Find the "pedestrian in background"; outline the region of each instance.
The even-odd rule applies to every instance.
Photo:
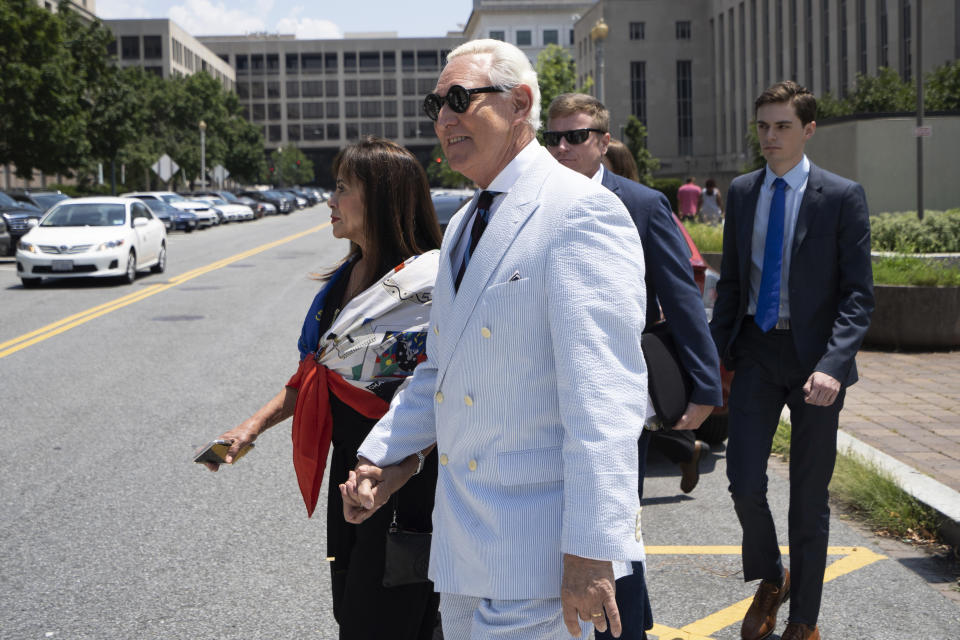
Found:
[[[610,138],[606,152],[602,158],[603,165],[615,174],[636,182],[640,179],[638,166],[632,153],[624,143],[614,138]]]
[[[646,327],[653,327],[665,316],[677,345],[681,361],[693,381],[690,403],[680,421],[670,429],[644,433],[639,442],[639,494],[642,499],[647,446],[653,439],[683,471],[680,489],[689,494],[699,477],[699,460],[709,447],[696,439],[693,432],[722,400],[718,357],[707,323],[700,292],[695,282],[684,239],[679,230],[664,194],[604,169],[602,158],[610,152],[609,110],[591,95],[570,93],[557,96],[548,108],[548,128],[543,137],[549,151],[561,163],[610,189],[627,207],[644,249],[647,298]],[[617,580],[617,601],[624,623],[624,638],[642,640],[653,623],[642,564],[638,562],[633,565],[633,574]],[[598,632],[597,639],[611,638],[609,632]]]
[[[498,39],[467,42],[450,53],[435,89],[423,103],[451,167],[479,185],[482,191],[448,224],[434,296],[427,358],[360,448],[359,485],[344,485],[349,519],[362,519],[385,500],[369,467],[391,465],[436,442],[440,461],[429,572],[440,594],[445,638],[533,640],[568,636],[586,638],[591,627],[622,632],[613,581],[644,558],[637,491],[637,446],[647,407],[646,370],[640,343],[645,308],[643,248],[625,206],[603,186],[558,164],[535,140],[541,103],[536,74],[523,51]]]
[[[393,513],[386,509],[359,525],[345,522],[339,487],[355,464],[358,447],[379,417],[384,414],[395,391],[425,358],[425,338],[441,238],[424,170],[410,151],[388,140],[370,138],[345,148],[334,161],[336,188],[329,201],[333,236],[350,240],[350,252],[328,278],[307,312],[298,344],[301,362],[298,371],[275,397],[243,423],[219,437],[233,442],[226,458],[227,463],[265,430],[292,416],[293,461],[309,517],[315,508],[331,443],[327,512],[327,555],[331,560],[333,608],[341,640],[367,640],[374,638],[429,640],[435,627],[439,600],[430,581],[388,587],[383,584],[386,537]],[[396,506],[405,528],[429,533],[437,469],[436,456],[425,447],[406,456],[382,478],[388,486],[401,487]],[[256,548],[256,544],[241,540],[241,546]]]
[[[688,177],[683,185],[679,187],[677,195],[678,207],[679,210],[678,215],[681,220],[694,219],[698,212],[698,208],[701,195],[701,188],[695,184],[694,177]]]
[[[710,178],[706,182],[700,197],[699,210],[699,220],[704,223],[713,225],[720,224],[723,218],[722,205],[722,199],[719,190],[714,179]]]
[[[846,387],[857,381],[855,357],[868,328],[874,306],[868,209],[862,186],[815,166],[804,154],[805,143],[815,132],[816,101],[811,92],[788,80],[769,87],[755,101],[756,130],[767,167],[734,179],[728,192],[721,272],[711,326],[716,344],[727,369],[735,372],[729,398],[729,437],[726,457],[729,488],[743,532],[742,551],[744,581],[762,580],[740,628],[743,640],[761,640],[773,632],[779,607],[789,594],[790,612],[782,640],[820,640],[817,623],[821,601],[829,531],[828,485],[834,469],[838,421]],[[783,566],[773,519],[767,500],[767,463],[784,404],[791,410],[789,526],[790,569]]]

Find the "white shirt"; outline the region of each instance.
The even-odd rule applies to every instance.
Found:
[[[592,176],[592,180],[598,183],[602,183],[604,175],[605,169],[603,164],[601,163],[596,173]]]
[[[787,184],[785,195],[784,230],[779,307],[779,319],[787,319],[791,317],[789,303],[789,275],[792,253],[792,247],[798,214],[809,176],[810,163],[805,154],[801,161],[782,176]],[[761,281],[770,206],[775,189],[772,182],[778,177],[767,165],[762,187],[759,194],[754,220],[751,250],[750,283],[749,300],[747,315],[756,314],[757,299]]]
[[[467,221],[462,227],[462,232],[451,251],[451,266],[454,280],[458,273],[471,236],[471,231],[476,214],[476,206],[480,193],[484,190],[499,192],[494,198],[488,217],[488,224],[492,220],[505,196],[517,181],[531,165],[538,155],[539,145],[535,138],[523,148],[493,180],[486,189],[477,189],[469,206],[472,212]]]

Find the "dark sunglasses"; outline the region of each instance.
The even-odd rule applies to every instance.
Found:
[[[596,132],[602,134],[607,132],[596,128],[584,128],[575,130],[561,131],[544,131],[543,136],[544,141],[547,146],[556,146],[560,144],[561,138],[565,138],[570,145],[579,145],[586,141],[589,137],[590,132]]]
[[[472,94],[502,92],[508,90],[499,86],[491,86],[467,89],[459,85],[452,85],[444,97],[434,93],[429,94],[424,98],[423,109],[426,115],[433,121],[437,121],[444,102],[456,113],[464,113],[468,109]]]

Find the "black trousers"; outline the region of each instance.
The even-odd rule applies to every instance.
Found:
[[[800,365],[790,331],[775,331],[765,334],[749,319],[734,343],[735,369],[729,400],[729,435],[727,451],[727,473],[730,491],[743,532],[742,556],[745,581],[782,579],[783,567],[773,518],[767,500],[767,463],[782,409],[786,404],[791,410],[790,497],[788,521],[791,579],[791,601],[789,621],[815,625],[819,615],[829,530],[828,486],[834,469],[838,420],[844,397],[843,388],[831,407],[817,407],[804,402],[802,388],[812,371]]]
[[[675,464],[690,462],[693,458],[695,449],[696,435],[695,430],[685,430],[663,429],[652,433],[650,447],[661,452]]]

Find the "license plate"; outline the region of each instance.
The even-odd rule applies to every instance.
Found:
[[[52,263],[52,271],[58,272],[72,271],[74,267],[74,262],[71,260],[54,260]]]

